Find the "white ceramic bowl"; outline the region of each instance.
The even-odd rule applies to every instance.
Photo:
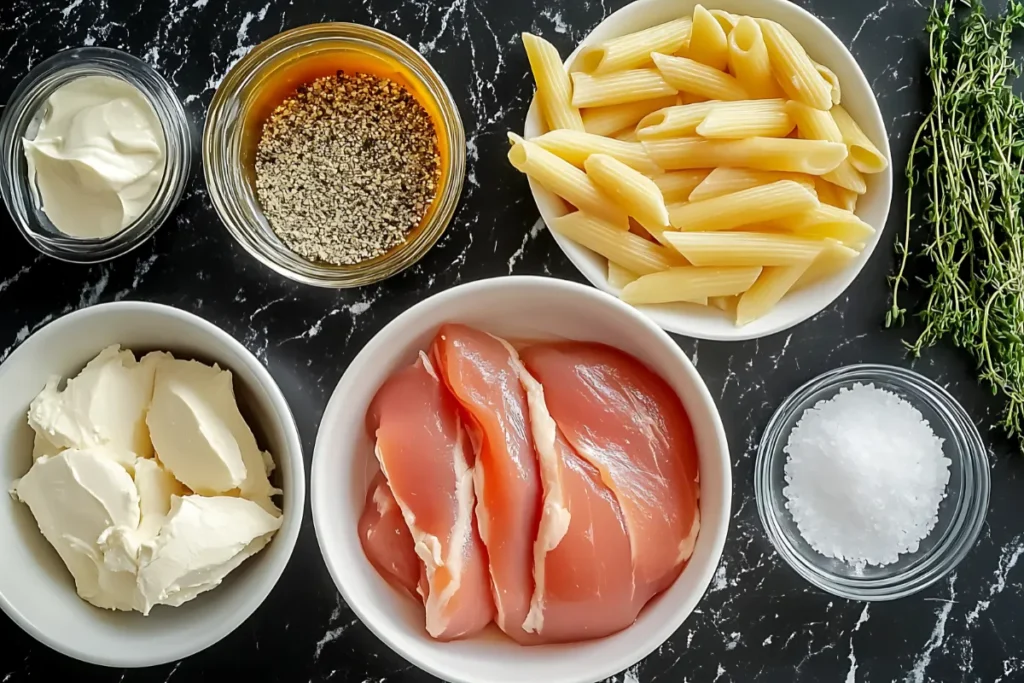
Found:
[[[699,374],[671,338],[644,316],[613,297],[586,286],[549,278],[504,277],[457,286],[419,303],[391,322],[368,343],[344,373],[324,413],[315,447],[311,477],[311,504],[317,537],[329,571],[348,605],[376,635],[407,660],[436,676],[454,683],[583,683],[601,680],[638,662],[668,639],[690,614],[710,583],[722,552],[730,516],[731,473],[727,442],[715,404]],[[633,626],[611,637],[583,643],[530,647],[519,646],[499,633],[487,633],[462,641],[441,644],[426,634],[422,607],[389,586],[364,557],[357,533],[357,522],[363,507],[368,483],[377,470],[365,424],[366,409],[378,388],[394,370],[414,361],[417,351],[427,347],[442,322],[464,322],[496,334],[521,339],[557,337],[608,343],[636,356],[670,383],[684,403],[694,425],[700,456],[702,526],[691,562],[674,585],[648,605]]]
[[[892,167],[886,130],[874,93],[855,59],[830,29],[812,14],[787,0],[704,0],[705,7],[774,20],[786,27],[804,46],[812,58],[829,67],[838,75],[842,89],[842,104],[891,163],[884,173],[868,176],[868,190],[858,203],[856,215],[877,230],[860,256],[845,270],[811,288],[787,296],[769,315],[739,328],[722,312],[712,308],[689,304],[677,304],[637,307],[666,331],[703,339],[733,341],[763,337],[799,324],[830,305],[854,280],[879,242],[888,215],[892,193]],[[580,47],[633,32],[690,14],[699,0],[637,0],[611,15],[594,29]],[[606,260],[557,233],[552,233],[557,243],[572,262],[593,285],[613,295],[619,292],[608,283]],[[566,213],[568,208],[561,199],[531,181],[531,189],[541,215],[546,223]],[[523,137],[530,138],[547,132],[535,100],[529,109]],[[579,52],[579,47],[565,62],[571,64]]]
[[[117,343],[133,351],[166,350],[185,358],[214,362],[232,371],[240,405],[261,444],[272,452],[278,467],[273,480],[283,491],[284,524],[269,545],[226,578],[222,585],[179,608],[158,606],[147,618],[138,613],[114,612],[95,608],[78,597],[70,573],[39,530],[27,506],[4,495],[0,501],[0,608],[33,637],[70,657],[110,667],[137,667],[161,664],[189,656],[217,642],[243,623],[260,605],[277,582],[290,557],[301,526],[305,491],[303,460],[297,427],[282,393],[267,370],[240,343],[214,325],[194,315],[166,306],[140,302],[121,302],[90,307],[62,317],[29,337],[0,367],[0,485],[5,491],[14,479],[25,474],[31,465],[32,433],[26,422],[28,406],[50,375],[72,376],[105,347]]]

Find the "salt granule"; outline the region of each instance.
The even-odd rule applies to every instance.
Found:
[[[894,564],[901,553],[914,553],[936,525],[939,504],[946,494],[950,462],[943,454],[942,443],[919,411],[900,396],[868,384],[856,384],[806,410],[793,428],[786,446],[785,489],[786,505],[804,539],[819,553],[857,566]]]

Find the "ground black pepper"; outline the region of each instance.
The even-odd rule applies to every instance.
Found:
[[[383,255],[403,242],[410,231],[419,225],[436,194],[440,170],[437,133],[430,115],[408,90],[391,80],[368,74],[339,72],[333,76],[321,77],[299,88],[274,109],[263,126],[255,163],[257,196],[271,227],[289,249],[308,259],[339,265],[351,265]]]

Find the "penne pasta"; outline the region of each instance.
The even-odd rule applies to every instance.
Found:
[[[820,202],[832,206],[838,206],[839,199],[837,191],[839,188],[831,183],[823,180],[821,176],[815,176],[814,181],[815,191],[818,196]]]
[[[658,110],[675,105],[677,100],[675,95],[617,105],[585,109],[581,111],[583,127],[586,132],[597,135],[610,136],[627,129],[633,129],[640,120],[649,114]]]
[[[529,33],[523,33],[522,38],[537,88],[538,103],[545,121],[551,130],[560,129],[583,130],[583,124],[579,110],[572,103],[572,84],[556,48],[550,42]]]
[[[798,236],[821,239],[828,238],[850,246],[862,244],[875,234],[875,229],[850,212],[823,203],[815,209],[774,222],[774,225]]]
[[[833,105],[839,105],[841,102],[841,86],[837,75],[832,70],[825,66],[815,62],[815,66],[818,72],[826,82],[830,85],[831,91],[831,97]]]
[[[657,69],[634,69],[598,75],[576,72],[570,74],[573,86],[572,105],[580,108],[608,106],[646,100],[675,94],[677,89],[669,84]]]
[[[765,268],[761,275],[751,288],[741,295],[737,303],[736,314],[736,326],[742,326],[762,317],[772,309],[787,293],[807,270],[812,261],[807,261],[787,266]]]
[[[784,180],[788,180],[799,184],[809,192],[815,192],[815,177],[797,173],[751,170],[753,169],[720,167],[713,170],[706,176],[702,182],[693,189],[689,196],[689,201],[696,201],[708,199]],[[678,201],[675,197],[670,200],[667,196],[665,201]]]
[[[759,25],[751,17],[740,17],[729,36],[728,66],[731,72],[752,98],[759,99],[781,97],[783,93],[773,75],[766,45]]]
[[[700,138],[684,138],[660,140],[645,140],[641,143],[651,159],[665,171],[724,166],[773,171],[786,171],[816,175],[823,175],[835,169],[848,156],[847,146],[837,143],[787,138],[759,138],[737,140],[711,140]]]
[[[850,212],[855,212],[860,195],[847,189],[833,186],[833,190],[836,203],[833,205]]]
[[[689,266],[682,266],[646,275],[635,280],[624,287],[620,296],[622,300],[633,305],[678,302],[702,302],[706,304],[711,297],[730,296],[742,293],[751,287],[763,270],[759,267],[717,268],[704,268]]]
[[[735,139],[753,137],[785,137],[795,128],[795,123],[785,109],[774,110],[767,108],[756,110],[740,108],[731,108],[713,107],[704,120],[695,130],[700,137],[720,139]]]
[[[825,246],[822,241],[772,233],[728,231],[718,232],[689,232],[665,231],[664,239],[694,266],[724,267],[729,266],[781,266],[812,261]]]
[[[708,305],[727,313],[734,318],[739,296],[731,296],[709,297],[708,301]]]
[[[642,140],[659,139],[694,135],[700,125],[713,110],[727,112],[740,111],[752,114],[763,112],[785,112],[785,100],[777,99],[769,100],[743,100],[728,102],[708,101],[668,107],[648,114],[636,126],[638,137]]]
[[[655,26],[641,31],[605,41],[596,45],[583,48],[572,66],[572,70],[595,74],[603,74],[646,66],[651,63],[651,52],[674,53],[690,41],[693,22],[691,18],[687,17]]]
[[[660,74],[669,85],[680,91],[706,97],[710,99],[730,101],[749,99],[749,95],[735,78],[719,70],[689,58],[672,56],[655,53],[652,58]]]
[[[709,98],[691,93],[679,93],[677,99],[677,104],[681,105],[698,103],[699,102],[705,102],[709,101]]]
[[[790,99],[799,101],[818,109],[827,110],[832,107],[832,87],[819,73],[816,66],[804,49],[789,31],[774,21],[759,19],[758,23],[761,28],[773,72],[777,81]]]
[[[610,286],[617,289],[621,289],[638,278],[637,274],[624,268],[613,261],[608,261],[608,282]]]
[[[789,101],[787,105],[787,109],[795,122],[802,138],[814,140],[822,140],[830,142],[844,143],[843,136],[831,113],[813,108],[796,101]],[[867,188],[865,178],[851,165],[849,156],[834,170],[823,176],[825,180],[845,189],[861,194],[865,193]]]
[[[610,156],[602,154],[593,154],[585,161],[585,169],[588,176],[607,195],[612,198],[627,215],[633,217],[649,232],[656,237],[669,225],[668,212],[660,190],[653,180]]]
[[[724,32],[728,35],[742,18],[741,16],[733,14],[727,11],[719,9],[712,9],[708,11],[718,22]]]
[[[613,135],[614,139],[625,142],[639,142],[635,129],[627,129],[620,132],[614,136]]]
[[[687,170],[661,174],[654,176],[653,180],[661,191],[665,202],[680,202],[688,199],[695,188],[702,184],[709,174],[708,170]]]
[[[667,248],[651,242],[628,231],[620,230],[604,221],[583,212],[574,212],[553,220],[549,227],[560,234],[629,270],[640,275],[644,275],[687,264],[678,254]]]
[[[886,169],[888,165],[886,158],[864,133],[860,127],[842,106],[837,105],[831,109],[834,120],[842,133],[843,139],[850,149],[850,157],[851,163],[855,168],[863,173],[871,174],[878,173]]]
[[[669,223],[677,229],[689,231],[714,230],[729,230],[751,224],[778,220],[815,209],[820,205],[814,192],[795,182],[784,180],[759,186],[708,199],[673,206],[669,216]]]
[[[725,71],[728,61],[728,40],[726,32],[716,18],[699,3],[694,9],[692,21],[692,33],[687,51],[687,57],[719,71]]]
[[[585,173],[568,162],[538,145],[523,139],[515,134],[509,133],[509,139],[513,143],[508,155],[509,162],[518,170],[524,173],[544,188],[560,197],[582,211],[587,211],[604,221],[617,227],[624,232],[628,227],[628,220],[625,213],[606,195],[601,191]]]
[[[530,141],[579,168],[583,168],[586,159],[593,154],[605,154],[643,173],[655,174],[660,172],[660,168],[648,156],[640,142],[628,142],[578,131],[556,130],[544,134]]]
[[[815,284],[838,273],[846,268],[856,259],[859,254],[856,250],[830,240],[825,240],[825,245],[822,250],[789,291],[796,291]]]

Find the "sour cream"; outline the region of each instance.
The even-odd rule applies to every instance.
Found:
[[[103,238],[116,234],[134,222],[150,205],[160,186],[166,168],[166,142],[160,121],[152,105],[140,90],[126,81],[108,76],[84,76],[61,86],[47,100],[44,115],[34,139],[23,139],[31,187],[37,202],[56,229],[69,236],[79,238]]]

